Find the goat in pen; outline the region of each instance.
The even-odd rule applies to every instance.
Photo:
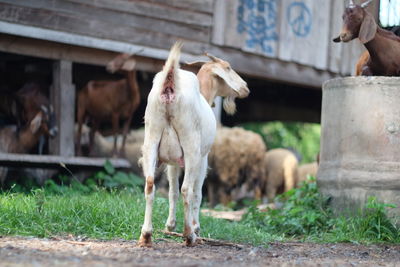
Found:
[[[140,246],[152,247],[152,208],[155,190],[154,181],[155,170],[158,162],[168,163],[167,170],[169,185],[169,214],[166,225],[167,230],[173,230],[175,226],[176,204],[179,194],[179,175],[182,168],[186,169],[181,190],[184,204],[184,229],[183,233],[187,246],[193,246],[200,231],[199,212],[202,195],[201,189],[206,175],[208,162],[208,154],[214,141],[216,130],[216,121],[210,105],[200,92],[199,80],[193,73],[179,68],[180,51],[182,46],[182,42],[177,42],[172,48],[163,70],[156,75],[153,81],[153,86],[149,94],[145,115],[145,137],[142,150],[143,154],[141,161],[146,182],[145,189],[146,206],[144,222],[139,242]],[[249,91],[245,82],[236,74],[239,79],[229,91],[224,87],[215,94],[230,99],[237,97],[246,97]],[[219,76],[216,72],[209,74]]]

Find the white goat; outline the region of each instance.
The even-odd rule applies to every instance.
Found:
[[[168,164],[167,171],[169,183],[169,214],[166,224],[167,230],[174,230],[176,223],[176,205],[179,195],[179,175],[182,167],[186,168],[181,190],[184,203],[184,235],[187,246],[194,245],[200,230],[199,211],[202,196],[201,189],[206,175],[208,154],[214,141],[216,130],[216,121],[211,108],[206,99],[200,94],[199,81],[194,74],[179,68],[179,60],[182,43],[177,42],[172,48],[163,70],[156,75],[153,81],[153,86],[150,92],[145,113],[145,138],[142,150],[143,154],[142,162],[144,175],[146,179],[145,192],[146,204],[145,217],[138,246],[152,247],[151,237],[152,233],[152,207],[155,189],[154,182],[154,175],[158,160]],[[239,79],[230,90],[215,88],[220,83],[216,83],[208,89],[217,91],[207,100],[211,103],[216,95],[227,97],[231,103],[235,97],[246,97],[249,91],[245,82],[235,73]],[[213,75],[218,76],[220,80],[226,78],[219,75],[218,70],[210,73],[209,79],[213,79]],[[235,112],[230,105],[226,105],[232,108],[226,112]],[[228,64],[229,71],[233,71]],[[214,57],[214,60],[220,60]]]

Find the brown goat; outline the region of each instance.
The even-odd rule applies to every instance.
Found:
[[[123,139],[119,154],[124,155],[124,150],[126,137],[133,115],[140,103],[140,92],[136,77],[135,64],[130,54],[121,54],[108,63],[107,70],[113,73],[119,70],[124,70],[125,79],[114,81],[89,81],[85,87],[78,93],[78,108],[77,112],[78,128],[76,151],[78,155],[82,155],[80,141],[82,129],[82,125],[87,117],[90,117],[92,124],[89,143],[89,154],[93,146],[94,138],[94,134],[97,130],[101,122],[111,119],[112,123],[114,138],[114,142],[113,155],[115,156],[117,152],[117,137],[119,130],[119,122],[121,118],[125,120],[123,131]]]
[[[345,10],[343,16],[344,24],[340,35],[332,40],[335,42],[348,42],[358,37],[368,51],[368,56],[364,53],[357,64],[356,74],[371,76],[371,75],[380,76],[400,76],[400,38],[393,33],[379,27],[376,23],[373,16],[367,11],[365,9],[372,0],[368,0],[360,5],[355,5],[352,0],[351,0],[349,5]]]

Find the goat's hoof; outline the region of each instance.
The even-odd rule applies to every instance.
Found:
[[[138,245],[140,247],[144,247],[151,248],[152,246],[152,242],[151,238],[152,234],[150,233],[144,233],[144,234],[142,233],[139,240]]]
[[[192,247],[196,245],[196,234],[192,233],[193,234],[190,234],[186,236],[185,237],[185,242],[186,246],[191,247]]]
[[[194,230],[194,233],[198,236],[200,236],[200,227],[198,226],[196,226]]]
[[[165,229],[170,232],[173,232],[174,231],[176,227],[176,223],[168,223],[167,225],[166,223],[166,228]]]
[[[175,227],[176,229],[175,225],[173,226],[167,225],[166,227],[166,231],[172,232],[175,231]]]

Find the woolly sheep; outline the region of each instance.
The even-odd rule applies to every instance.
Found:
[[[318,168],[318,163],[316,162],[311,162],[313,163],[304,164],[299,166],[298,169],[298,173],[297,186],[300,186],[302,182],[306,181],[308,176],[309,175],[315,177],[316,177],[317,172]]]
[[[141,146],[143,145],[144,135],[144,130],[135,130],[128,133],[125,146],[125,154],[127,159],[131,164],[131,168],[133,172],[139,175],[142,173],[141,168],[138,164],[138,161],[141,156]],[[100,157],[113,157],[114,145],[113,137],[110,138],[102,136],[98,131],[94,135],[93,148],[92,146],[91,156]],[[89,138],[90,128],[85,125],[82,125],[82,135],[81,137],[83,146],[89,144]],[[119,147],[122,136],[117,137],[118,142],[117,144]]]
[[[250,131],[237,127],[230,128],[222,127],[217,130],[217,135],[209,156],[209,164],[211,168],[207,182],[207,187],[209,200],[211,207],[219,203],[227,204],[231,201],[237,201],[245,197],[250,197],[261,198],[261,182],[265,176],[264,159],[266,151],[266,147],[260,135]]]
[[[272,203],[274,199],[277,194],[286,192],[293,188],[296,184],[298,174],[297,171],[298,165],[298,161],[295,155],[291,151],[286,149],[279,148],[277,149],[273,149],[269,151],[265,154],[266,180],[266,193],[269,203]]]

